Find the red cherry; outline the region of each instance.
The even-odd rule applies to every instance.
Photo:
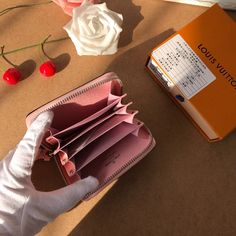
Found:
[[[9,68],[3,75],[3,80],[7,83],[11,85],[13,85],[17,83],[20,79],[21,78],[21,74],[19,70],[16,68]]]
[[[54,63],[53,62],[49,60],[50,61],[47,61],[42,64],[41,64],[39,69],[41,74],[47,77],[53,76],[56,72],[56,68]]]

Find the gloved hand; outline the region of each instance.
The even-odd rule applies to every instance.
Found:
[[[38,116],[32,124],[21,141],[16,148],[7,155],[7,157],[0,162],[0,235],[25,235],[23,236],[33,235],[40,231],[42,227],[62,213],[70,209],[84,197],[86,193],[95,190],[98,184],[98,180],[92,177],[88,177],[73,184],[65,187],[61,189],[49,192],[40,192],[35,189],[31,181],[31,169],[35,160],[41,142],[45,132],[50,125],[53,117],[53,112],[45,112]]]

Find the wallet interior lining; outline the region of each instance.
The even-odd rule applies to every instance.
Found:
[[[94,177],[98,178],[99,182],[102,183],[106,181],[118,171],[121,171],[122,168],[127,168],[127,164],[133,159],[141,154],[142,150],[144,150],[150,143],[150,136],[147,131],[143,126],[139,131],[139,135],[138,136],[131,133],[101,154],[101,155],[96,158],[91,162],[84,166],[79,172],[80,178],[84,178],[90,175],[94,176]]]
[[[76,155],[79,152],[84,148],[88,146],[91,143],[100,137],[105,135],[118,126],[125,122],[126,123],[132,124],[133,122],[133,114],[126,114],[128,115],[124,115],[120,116],[118,115],[111,118],[105,122],[99,125],[87,132],[78,139],[70,144],[71,145],[66,146],[69,158],[69,159]]]
[[[89,144],[86,148],[79,152],[77,154],[74,158],[77,171],[81,169],[86,165],[98,157],[104,152],[124,138],[135,131],[141,127],[138,125],[126,123],[122,123],[105,134],[101,137],[97,139],[93,142]]]

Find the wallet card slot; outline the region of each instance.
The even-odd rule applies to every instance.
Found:
[[[132,167],[139,158],[143,156],[141,155],[146,152],[148,148],[152,148],[154,144],[152,139],[149,134],[145,128],[140,128],[138,137],[131,133],[129,134],[121,140],[101,154],[95,159],[86,165],[80,168],[79,174],[82,179],[90,175],[95,177],[98,179],[101,186],[110,180],[114,180],[116,178],[123,172]]]
[[[63,142],[63,140],[61,140],[59,146],[58,144],[58,148],[54,149],[53,154],[54,155],[55,155],[61,151],[66,154],[60,155],[60,160],[62,165],[63,165],[68,161],[68,157],[67,152],[68,152],[67,147],[68,146],[72,143],[77,141],[80,137],[88,132],[98,125],[110,118],[116,115],[127,115],[128,113],[127,108],[131,103],[125,105],[116,111],[115,111],[109,115],[101,119],[95,123],[91,126],[90,126],[86,129],[80,132],[74,136],[70,138],[70,139]]]
[[[91,158],[89,158],[83,162],[79,169],[77,167],[78,162],[76,161],[76,157],[72,157],[68,158],[68,149],[64,150],[59,150],[57,154],[56,155],[58,159],[59,159],[62,166],[64,166],[65,171],[67,172],[68,176],[72,176],[73,175],[82,168],[94,159],[96,158],[96,156]],[[124,137],[131,133],[136,136],[138,135],[140,129],[143,125],[143,123],[135,121],[134,119],[135,124],[131,123],[126,123],[126,125],[125,125],[121,123],[117,129],[113,128],[110,135],[106,135],[107,137],[99,141],[102,142],[108,140],[110,140],[109,137],[113,137],[115,133],[122,130],[123,131],[122,135],[119,136],[114,139],[113,140],[109,145],[113,146],[113,142],[118,142]],[[133,118],[131,117],[135,115],[135,112],[126,116],[126,121],[129,122],[133,122]],[[130,125],[129,130],[127,125]],[[100,149],[101,153],[103,152],[102,149]],[[90,148],[92,148],[91,145],[90,143]],[[85,155],[87,155],[86,152],[85,150]],[[106,147],[105,150],[107,149]]]
[[[120,103],[117,110],[116,109],[112,111],[105,114],[105,116],[100,117],[90,124],[83,129],[82,129],[66,139],[61,141],[61,148],[63,149],[69,145],[74,142],[78,139],[83,135],[93,129],[97,126],[114,116],[117,115],[127,115],[128,113],[127,108],[133,103],[131,102],[123,106],[121,103]],[[53,153],[56,154],[56,152]]]
[[[140,129],[140,124],[121,123],[121,124],[114,128],[104,135],[93,142],[88,146],[79,152],[74,158],[76,166],[76,170],[78,171],[96,158],[105,151],[114,145],[128,135]]]
[[[62,113],[62,114],[66,114],[72,116],[76,116],[77,118],[81,118],[81,120],[58,132],[53,135],[57,138],[61,138],[61,139],[67,135],[68,135],[77,129],[91,122],[97,118],[101,116],[111,109],[115,109],[119,108],[121,101],[126,95],[118,96],[110,94],[109,94],[107,98],[106,97],[106,102],[105,106],[100,107],[100,105],[98,110],[94,110],[96,112],[91,114],[91,112],[87,106],[86,109],[85,107],[86,112],[82,110],[85,108],[80,107],[77,108],[79,109],[74,109],[73,112],[68,110],[67,112],[62,109],[60,109]],[[97,102],[95,105],[90,105],[90,110],[91,110],[91,107],[96,106],[97,106]]]
[[[133,124],[133,121],[134,117],[137,113],[137,111],[134,111],[134,112],[126,114],[114,116],[109,119],[88,132],[84,135],[78,139],[69,146],[67,146],[68,154],[68,155],[71,159],[73,157],[84,148],[95,140],[111,130],[122,123],[123,122],[130,123],[128,124]]]

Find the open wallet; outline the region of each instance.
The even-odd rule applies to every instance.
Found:
[[[97,178],[99,182],[99,186],[95,191],[87,194],[83,200],[89,199],[94,196],[110,183],[124,173],[144,157],[155,145],[155,141],[149,130],[145,126],[143,122],[139,121],[136,117],[137,111],[129,108],[132,102],[125,104],[122,100],[127,95],[122,93],[122,82],[115,73],[109,72],[91,81],[84,85],[69,92],[38,108],[27,115],[26,119],[26,123],[28,127],[39,114],[47,110],[51,110],[55,113],[51,126],[47,131],[40,147],[41,157],[45,160],[54,159],[66,183],[70,184],[91,175]]]

